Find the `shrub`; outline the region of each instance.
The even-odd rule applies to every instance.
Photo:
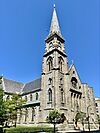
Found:
[[[31,127],[27,127],[21,126],[23,127],[19,126],[15,128],[14,127],[7,129],[9,128],[5,128],[4,131],[6,133],[32,133],[41,132],[39,131],[49,132],[53,131],[53,128],[51,127],[43,126]]]

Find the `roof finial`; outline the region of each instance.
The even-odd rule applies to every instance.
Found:
[[[55,9],[55,5],[54,3],[54,7]]]

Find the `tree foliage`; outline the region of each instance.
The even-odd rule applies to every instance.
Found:
[[[58,110],[52,110],[54,111],[50,111],[49,116],[48,115],[46,121],[49,123],[55,124],[53,123],[58,124],[59,124],[64,122],[66,118],[64,115],[64,113],[59,113]]]
[[[97,118],[99,125],[100,123],[100,116],[98,115],[97,114]]]
[[[21,95],[17,94],[12,94],[11,97],[11,99],[8,99],[6,102],[7,109],[7,113],[9,117],[9,120],[13,122],[14,120],[15,123],[15,127],[16,125],[17,118],[18,110],[19,108],[20,110],[23,106],[24,103],[25,105],[25,100],[23,100],[21,99]]]
[[[0,88],[0,125],[4,126],[3,125],[4,123],[7,119],[7,110],[5,102],[3,100],[4,92],[2,88]]]
[[[82,125],[84,125],[84,118],[86,117],[86,113],[80,111],[80,112],[77,113],[75,117],[75,123],[77,127],[77,122],[80,121],[81,121]]]
[[[99,131],[100,129],[100,116],[98,114],[97,117],[97,122],[99,125]]]
[[[4,92],[2,88],[0,90],[0,125],[2,125],[3,127],[4,123],[4,122],[9,123],[9,121],[15,122],[15,127],[16,125],[17,117],[18,109],[20,109],[24,106],[22,105],[25,104],[25,100],[23,100],[21,99],[21,95],[17,94],[12,94],[10,99],[5,100],[3,99],[4,95]]]
[[[61,113],[57,111],[59,110],[54,110],[49,112],[49,116],[47,116],[46,120],[49,124],[50,123],[54,125],[54,133],[55,133],[55,128],[56,124],[59,124],[64,122],[66,118],[64,114],[65,113]]]

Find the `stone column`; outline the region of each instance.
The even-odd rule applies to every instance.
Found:
[[[81,95],[79,95],[79,100],[80,112],[81,110]]]
[[[71,108],[73,108],[73,93],[71,91]]]
[[[76,94],[74,94],[74,111],[76,108]]]
[[[23,111],[22,116],[21,123],[25,123],[25,113],[26,109],[24,107],[22,110],[22,113]]]
[[[74,109],[74,94],[73,92],[72,101],[72,109]]]
[[[31,123],[32,115],[32,110],[30,106],[28,109],[28,123]]]
[[[78,106],[80,112],[80,104],[79,100],[79,96],[78,94],[77,100],[78,102]]]

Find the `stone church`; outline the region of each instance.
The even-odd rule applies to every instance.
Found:
[[[46,121],[46,117],[48,116],[49,112],[55,109],[56,109],[65,114],[66,118],[65,122],[62,124],[58,125],[60,129],[61,128],[66,129],[64,130],[73,128],[75,116],[78,111],[81,111],[87,113],[85,114],[89,113],[91,117],[90,120],[93,126],[93,123],[96,119],[96,113],[95,98],[93,90],[92,86],[91,88],[87,83],[82,83],[79,76],[77,71],[73,62],[69,67],[68,65],[68,61],[64,45],[65,41],[61,33],[55,7],[54,6],[53,14],[51,22],[50,32],[45,40],[45,51],[43,56],[42,69],[42,73],[40,78],[25,84],[17,82],[17,81],[10,80],[3,77],[2,78],[2,84],[0,84],[4,90],[5,92],[5,99],[6,99],[10,98],[12,93],[17,93],[22,95],[22,99],[24,99],[27,101],[24,108],[20,110],[19,111],[18,117],[17,119],[17,123],[21,125],[38,125],[47,124]],[[20,113],[24,111],[25,112],[24,114]]]

